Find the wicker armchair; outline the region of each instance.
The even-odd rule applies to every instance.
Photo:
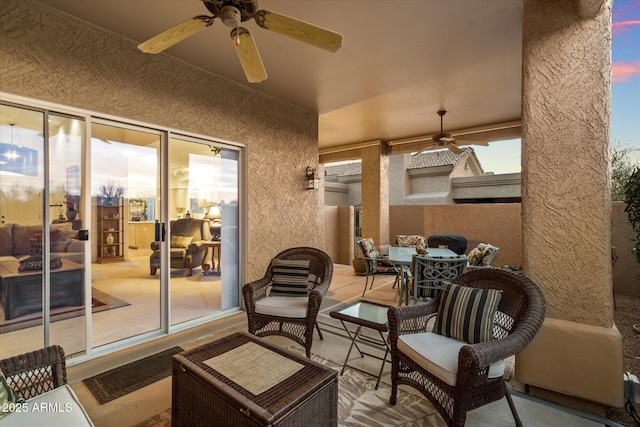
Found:
[[[273,269],[271,263],[262,279],[245,284],[242,289],[248,318],[248,327],[249,333],[259,336],[278,335],[286,337],[295,341],[305,348],[306,356],[310,358],[314,327],[322,340],[322,334],[317,324],[316,320],[323,297],[329,289],[333,273],[333,263],[329,255],[319,249],[308,247],[297,247],[288,249],[276,255],[275,259],[288,260],[310,260],[309,267],[308,284],[309,294],[302,301],[297,297],[270,296],[268,291],[272,285]],[[276,303],[266,308],[266,299],[270,299]],[[291,310],[287,305],[291,300]]]
[[[405,384],[415,388],[431,401],[449,426],[464,426],[468,411],[506,396],[517,426],[521,424],[499,365],[507,358],[523,350],[533,338],[543,323],[545,311],[545,301],[540,289],[529,279],[504,270],[490,268],[470,271],[451,281],[456,284],[474,288],[503,290],[492,330],[493,340],[473,344],[469,344],[426,331],[427,320],[436,314],[443,297],[443,292],[427,304],[390,308],[388,314],[390,327],[389,338],[392,356],[392,389],[390,403],[395,404],[397,399],[398,385]],[[459,349],[447,356],[451,367],[443,376],[444,364],[438,365],[439,372],[435,373],[433,360],[427,360],[419,353],[407,350],[403,351],[398,347],[406,348],[406,342],[412,338],[456,341]],[[422,334],[409,336],[399,339],[405,334]],[[497,370],[491,371],[497,365]]]
[[[28,399],[62,386],[67,383],[66,365],[64,351],[60,346],[55,345],[35,351],[16,356],[6,359],[0,360],[0,369],[4,374],[8,384],[18,396],[24,399]]]

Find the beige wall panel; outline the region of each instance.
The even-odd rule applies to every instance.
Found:
[[[248,240],[247,279],[251,280],[262,276],[270,258],[279,251],[292,246],[324,246],[323,191],[308,191],[304,189],[305,170],[308,165],[315,166],[318,160],[316,115],[228,80],[189,66],[164,54],[150,55],[140,52],[134,42],[89,25],[29,0],[3,1],[0,25],[0,90],[10,93],[144,122],[192,132],[247,144],[247,202]]]
[[[501,248],[493,262],[494,266],[522,266],[521,204],[512,204],[472,204],[417,206],[391,206],[390,211],[390,242],[395,243],[395,234],[421,234],[427,237],[433,234],[456,234],[464,236],[468,240],[467,252],[481,242],[490,243]]]

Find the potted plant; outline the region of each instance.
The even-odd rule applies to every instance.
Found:
[[[635,241],[635,245],[632,249],[638,263],[640,263],[640,167],[636,167],[631,174],[623,189],[624,197],[623,201],[626,203],[625,211],[628,215],[629,220],[636,234]]]

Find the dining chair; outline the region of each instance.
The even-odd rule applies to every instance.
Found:
[[[499,250],[499,248],[493,245],[485,243],[479,243],[476,247],[471,250],[467,256],[469,260],[467,268],[468,270],[480,268],[486,268],[490,266],[492,261],[496,256]]]
[[[365,262],[365,274],[366,272],[365,284],[362,295],[364,298],[367,288],[372,289],[373,283],[377,274],[396,274],[396,270],[393,264],[389,261],[388,257],[379,253],[376,249],[373,239],[369,238],[364,238],[357,241],[357,243],[362,252],[363,258]],[[397,283],[397,278],[393,285],[394,288]]]
[[[470,271],[444,284],[443,289],[434,299],[425,304],[397,307],[391,307],[388,312],[389,337],[392,359],[392,385],[390,403],[396,405],[399,385],[407,385],[420,391],[436,408],[448,426],[464,426],[468,411],[506,397],[517,427],[522,425],[505,381],[505,359],[525,349],[539,330],[545,318],[545,299],[537,285],[527,278],[502,269],[489,268]],[[435,314],[435,324],[432,331],[426,327]],[[451,313],[466,313],[466,316],[452,316]]]
[[[466,271],[468,260],[465,255],[446,257],[441,257],[417,254],[413,256],[412,267],[412,272],[413,300],[414,304],[421,298],[426,298],[430,299],[438,295],[444,281],[451,281]]]

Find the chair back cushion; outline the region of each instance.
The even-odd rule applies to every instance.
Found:
[[[494,289],[486,289],[472,288],[445,282],[442,286],[442,293],[438,309],[434,330],[438,334],[464,341],[471,344],[493,340],[492,332],[495,317],[502,295],[502,291]]]
[[[194,243],[195,242],[204,240],[207,241],[211,240],[210,223],[209,219],[184,218],[172,221],[171,222],[171,236],[191,236]]]
[[[490,265],[499,250],[497,247],[490,244],[483,243],[479,243],[478,246],[470,251],[468,256],[469,260],[469,265],[474,266],[486,266]]]
[[[276,258],[272,260],[272,282],[271,295],[278,296],[285,296],[298,297],[308,295],[309,273],[310,260],[294,260],[278,259]]]
[[[419,242],[426,247],[426,240],[424,236],[420,235],[396,235],[396,246],[405,247],[415,247]]]
[[[192,242],[193,238],[192,236],[186,236],[172,235],[170,239],[170,244],[171,248],[187,248],[191,242]]]
[[[375,245],[373,239],[369,238],[363,238],[357,242],[365,258],[379,258],[379,252],[375,250]]]

